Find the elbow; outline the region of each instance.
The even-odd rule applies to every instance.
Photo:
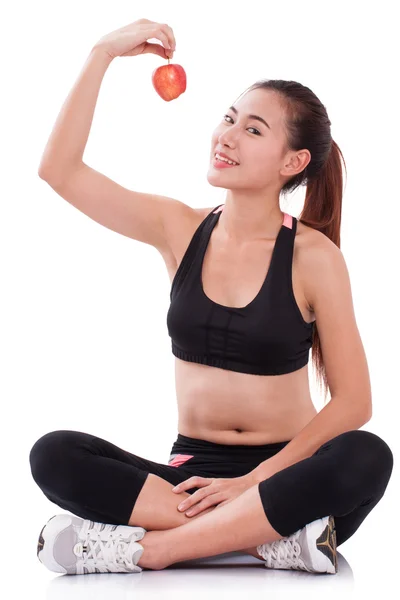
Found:
[[[38,174],[41,179],[45,180],[46,178],[45,172],[43,168],[41,167],[39,167]]]
[[[361,414],[362,425],[363,425],[370,421],[372,417],[372,403],[368,404],[367,408],[362,411]]]
[[[45,166],[40,166],[38,172],[39,177],[43,180],[48,182],[50,179],[51,175],[48,168],[44,167]],[[53,176],[54,178],[54,174],[53,172]]]
[[[372,417],[372,408],[371,406],[370,410],[369,410],[364,418],[364,424],[370,421]]]
[[[61,182],[65,181],[65,176],[58,175],[54,172],[42,167],[43,168],[39,168],[38,173],[39,177],[47,183],[51,187],[54,189],[59,189]]]
[[[39,177],[47,182],[53,188],[61,186],[66,181],[76,172],[80,169],[86,165],[82,162],[60,166],[55,167],[55,164],[44,164],[39,166],[38,173]]]

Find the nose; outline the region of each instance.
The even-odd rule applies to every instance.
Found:
[[[218,136],[218,143],[222,146],[226,146],[230,148],[235,148],[236,144],[235,139],[236,134],[234,132],[232,135],[231,130],[229,132],[225,131]]]

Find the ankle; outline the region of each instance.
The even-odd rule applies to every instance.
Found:
[[[145,569],[158,570],[164,569],[167,565],[162,552],[162,535],[163,531],[151,531],[146,533],[144,537],[138,542],[144,549],[143,553],[138,562],[138,566]]]
[[[241,552],[243,552],[252,556],[260,560],[264,561],[264,558],[257,552],[257,548],[255,547],[253,548],[249,548],[241,550]]]

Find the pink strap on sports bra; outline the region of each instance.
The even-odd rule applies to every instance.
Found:
[[[293,216],[286,213],[284,213],[284,216],[283,225],[291,229],[292,229],[293,225]]]
[[[293,225],[293,219],[292,215],[288,214],[289,213],[284,212],[284,216],[283,225],[289,228],[290,229],[292,229]],[[213,214],[215,214],[222,211],[225,205],[222,205],[214,211],[213,210]]]

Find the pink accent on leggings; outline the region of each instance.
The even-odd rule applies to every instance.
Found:
[[[177,467],[183,464],[188,460],[194,456],[192,455],[190,455],[178,454],[172,461],[167,464],[170,466]]]

